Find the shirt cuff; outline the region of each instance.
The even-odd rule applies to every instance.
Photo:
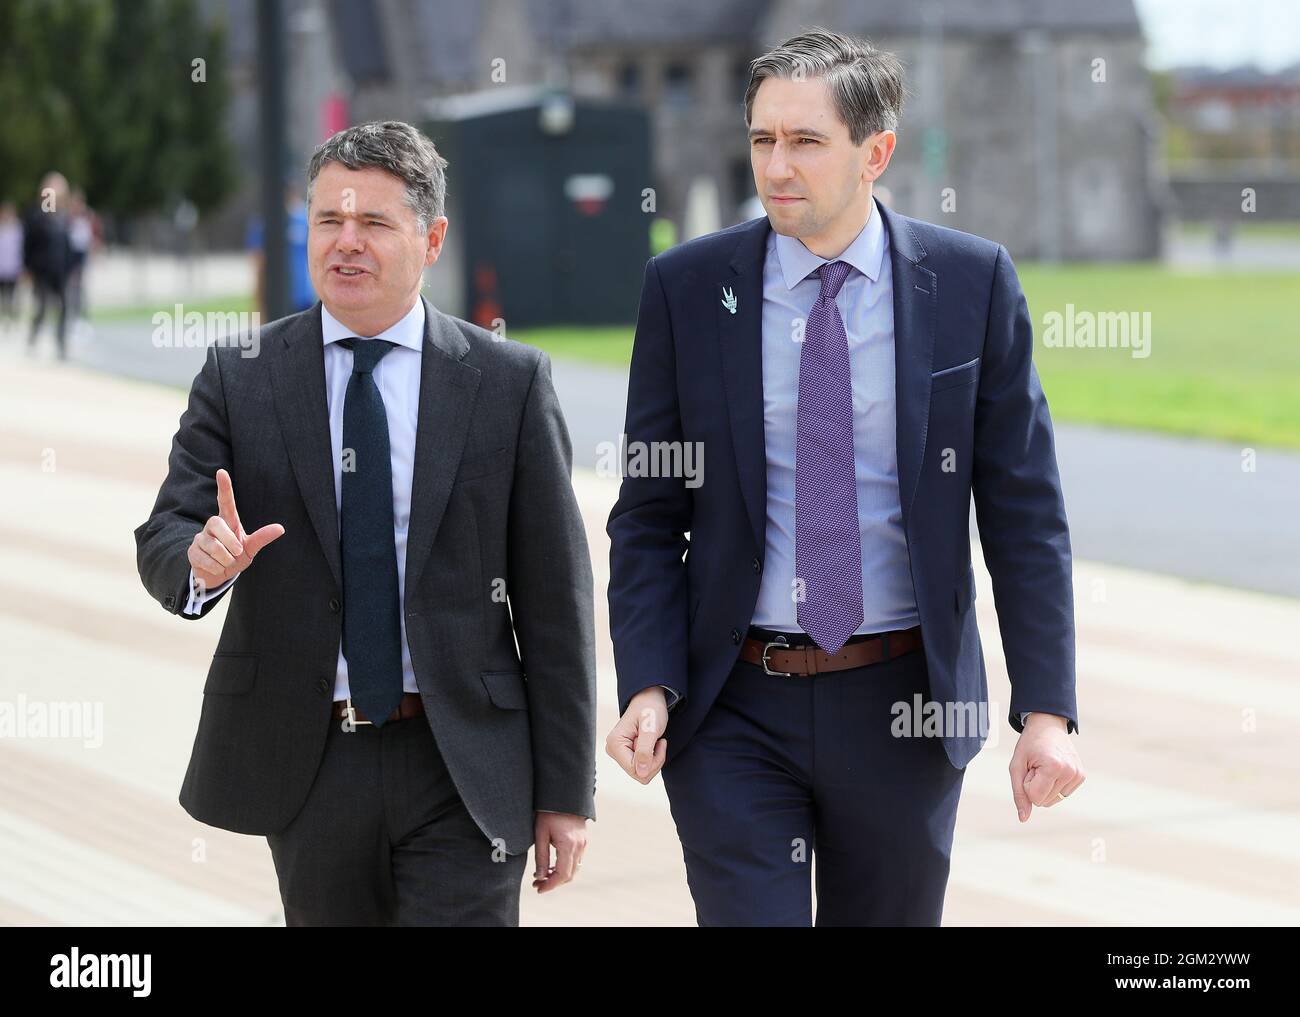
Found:
[[[678,703],[682,698],[680,693],[668,686],[661,684],[659,687],[665,690],[667,697],[667,708],[670,712]]]
[[[203,605],[219,595],[238,579],[238,574],[225,582],[218,588],[201,592],[199,583],[191,566],[189,577],[189,584],[190,594],[182,613],[193,615],[199,614]]]

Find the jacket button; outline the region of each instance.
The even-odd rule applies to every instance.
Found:
[[[340,609],[340,601],[336,598],[331,598],[329,602],[329,607],[332,613],[339,613]]]
[[[762,566],[760,561],[756,556],[752,561],[752,568],[755,573],[761,573]]]
[[[317,685],[318,691],[323,695],[329,695],[331,688],[331,681],[327,678],[323,677],[318,680]]]
[[[741,640],[741,632],[737,629],[733,628],[730,633],[733,644],[740,644]]]

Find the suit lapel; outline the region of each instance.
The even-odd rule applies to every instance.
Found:
[[[405,580],[408,590],[414,585],[429,555],[462,453],[480,378],[479,370],[461,362],[470,345],[452,321],[425,300],[425,331],[420,370],[421,376]],[[285,354],[272,362],[271,376],[277,414],[296,481],[335,580],[342,587],[341,559],[326,388],[320,303],[302,316],[300,325],[285,332]]]
[[[421,378],[404,588],[413,589],[428,558],[449,497],[451,487],[461,459],[482,373],[462,360],[469,350],[469,343],[453,321],[425,300],[425,337],[421,361]]]
[[[325,378],[320,302],[302,315],[297,326],[286,329],[283,339],[286,350],[272,361],[271,375],[276,411],[293,472],[308,513],[336,582],[342,587],[341,560]]]
[[[893,293],[896,384],[896,438],[900,507],[906,528],[918,484],[927,438],[937,307],[937,275],[919,263],[926,257],[926,252],[904,218],[877,201],[889,238]]]
[[[766,527],[766,461],[762,364],[762,278],[769,224],[766,216],[741,234],[726,276],[711,285],[708,296],[716,317],[723,367],[723,379],[741,491],[758,547],[764,546]],[[902,216],[875,202],[888,234],[893,285],[897,461],[900,503],[905,527],[917,487],[926,445],[937,306],[937,275],[921,264],[927,253]],[[723,304],[724,288],[736,297],[736,314],[731,314]]]
[[[710,285],[707,300],[715,316],[722,359],[724,389],[742,494],[758,548],[765,545],[767,481],[762,364],[762,283],[764,257],[769,225],[765,216],[742,233],[729,266],[729,274]]]

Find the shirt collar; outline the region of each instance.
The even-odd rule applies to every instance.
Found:
[[[375,337],[395,343],[418,352],[422,349],[424,338],[425,311],[423,298],[417,296],[415,303],[405,316]],[[322,302],[321,309],[323,340],[325,345],[344,339],[355,337],[356,333],[339,321],[330,313]]]
[[[879,278],[886,242],[881,216],[873,196],[868,220],[848,247],[836,259],[825,259],[813,253],[797,238],[775,233],[776,252],[786,286],[791,290],[809,275],[831,260],[845,261],[874,282]]]

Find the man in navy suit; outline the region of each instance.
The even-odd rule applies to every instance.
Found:
[[[610,612],[622,718],[607,738],[607,750],[633,778],[647,784],[661,768],[700,925],[809,925],[812,919],[810,861],[815,856],[818,925],[938,925],[964,768],[988,738],[987,682],[975,612],[968,522],[972,491],[1012,686],[1009,721],[1020,735],[1009,771],[1020,821],[1067,798],[1085,778],[1068,733],[1077,731],[1071,551],[1048,407],[1032,362],[1033,328],[1014,266],[1001,244],[894,213],[871,194],[892,155],[903,92],[900,62],[864,41],[816,30],[787,41],[752,64],[745,108],[756,187],[768,216],[678,246],[651,259],[646,269],[629,379],[625,475],[608,523],[611,546]],[[703,466],[684,477],[680,463]]]

